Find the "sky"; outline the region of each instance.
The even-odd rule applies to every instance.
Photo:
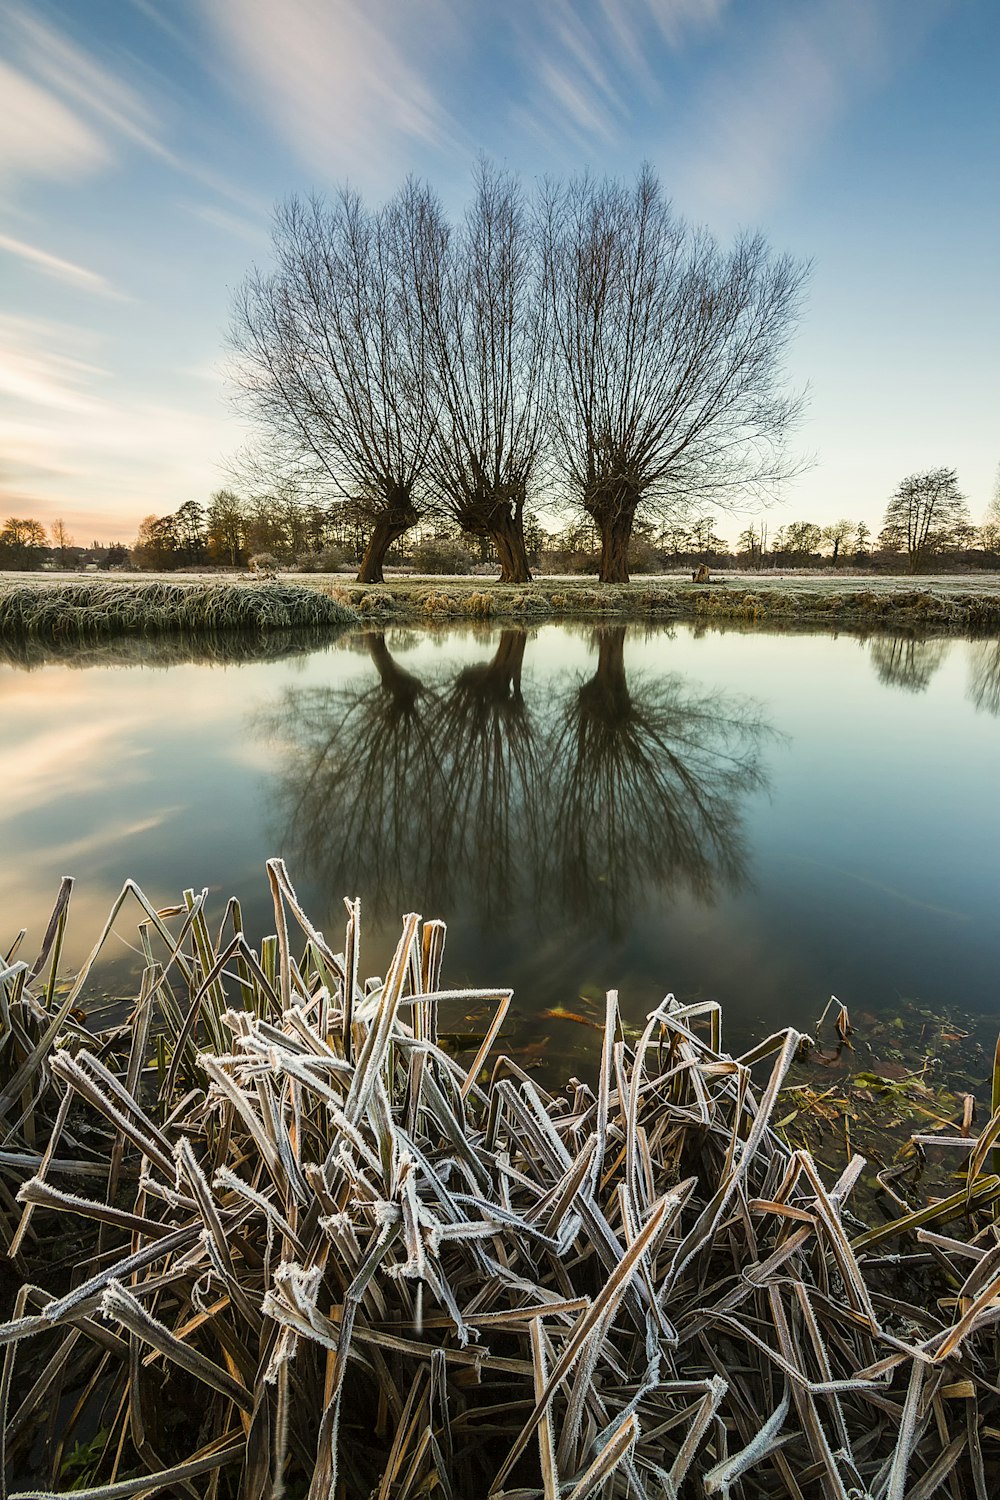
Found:
[[[1000,466],[1000,0],[279,0],[0,0],[0,523],[9,515],[64,519],[76,542],[132,540],[140,518],[208,497],[228,482],[227,466],[248,437],[226,384],[226,341],[232,294],[252,264],[268,265],[271,209],[280,198],[350,183],[375,201],[389,196],[410,172],[428,180],[457,212],[481,152],[531,180],[585,170],[628,177],[649,160],[680,213],[726,240],[747,226],[813,265],[808,298],[788,367],[790,384],[810,390],[796,445],[810,464],[766,517],[771,529],[792,519],[827,524],[845,515],[878,530],[888,497],[907,473],[954,466],[976,522],[983,517]],[[724,516],[719,530],[734,538],[747,518]]]

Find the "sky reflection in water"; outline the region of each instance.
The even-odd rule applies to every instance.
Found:
[[[448,982],[514,985],[520,1040],[538,1050],[586,1045],[591,1033],[541,1016],[554,1005],[591,1015],[605,986],[618,985],[626,1013],[637,1018],[667,990],[723,1000],[733,1041],[785,1021],[808,1024],[833,991],[855,1011],[890,1008],[902,997],[972,1010],[996,1009],[1000,951],[1000,643],[657,629],[541,626],[538,630],[479,628],[271,640],[266,661],[252,661],[246,642],[169,642],[136,658],[135,644],[53,660],[40,651],[0,665],[0,943],[7,946],[21,924],[37,942],[62,873],[79,877],[70,919],[73,957],[82,956],[127,874],[165,905],[189,885],[240,896],[251,929],[270,930],[263,859],[283,853],[306,907],[332,935],[340,935],[342,894],[362,896],[368,972],[382,972],[405,909],[448,919]]]

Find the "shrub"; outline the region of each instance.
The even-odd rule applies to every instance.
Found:
[[[472,573],[475,559],[460,543],[447,537],[431,537],[417,544],[413,549],[412,562],[415,571],[428,574],[468,575]]]
[[[555,1094],[495,1046],[513,991],[443,988],[444,923],[408,914],[385,978],[362,979],[360,904],[349,900],[343,948],[335,953],[304,912],[281,860],[267,863],[277,931],[252,948],[233,900],[214,944],[203,892],[162,911],[128,880],[88,960],[65,991],[56,983],[72,882],[64,880],[35,969],[22,960],[0,971],[0,1078],[8,1108],[1,1221],[15,1303],[0,1336],[6,1346],[4,1479],[31,1482],[21,1500],[67,1482],[93,1499],[182,1492],[182,1480],[214,1475],[190,1495],[353,1495],[664,1495],[903,1495],[984,1495],[997,1463],[995,1202],[988,1127],[965,1141],[958,1190],[928,1199],[916,1183],[871,1225],[861,1217],[861,1155],[830,1185],[813,1154],[785,1139],[792,1069],[808,1038],[787,1027],[737,1058],[725,1051],[718,1003],[663,1000],[634,1031],[608,992],[593,1086],[576,1078]],[[128,1023],[93,1032],[76,1006],[124,903],[134,903],[147,964]],[[455,1004],[491,1010],[478,1033],[444,1046]]]
[[[630,544],[628,551],[628,568],[630,573],[643,574],[649,574],[662,571],[663,565],[663,557],[651,543],[641,538],[634,538]]]
[[[592,574],[597,572],[599,567],[599,553],[588,549],[563,547],[543,548],[539,554],[539,570],[547,574]]]
[[[348,623],[357,619],[354,611],[313,588],[271,581],[261,572],[258,585],[216,582],[193,584],[158,582],[129,583],[119,582],[21,584],[0,587],[0,636],[8,640],[30,638],[91,640],[109,636],[150,634],[163,631],[188,631],[238,629],[268,629]]]
[[[293,565],[296,571],[310,573],[334,573],[345,567],[352,566],[354,561],[343,548],[331,544],[317,552],[309,552],[297,555]]]

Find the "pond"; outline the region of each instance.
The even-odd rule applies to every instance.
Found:
[[[972,1013],[1000,1011],[1000,643],[751,631],[548,624],[526,630],[479,626],[291,637],[270,641],[265,661],[244,642],[128,644],[58,656],[7,651],[0,672],[0,944],[6,949],[22,925],[37,946],[62,874],[75,874],[68,957],[82,959],[127,875],[165,906],[187,887],[212,889],[217,918],[234,892],[255,939],[271,927],[264,858],[281,853],[307,910],[339,947],[344,895],[362,897],[365,973],[383,973],[405,910],[447,918],[446,981],[515,988],[514,1041],[530,1062],[570,1058],[592,1047],[605,987],[618,987],[624,1014],[637,1021],[664,992],[723,1001],[730,1045],[790,1022],[807,1028],[834,993],[857,1015],[891,1012],[905,1002]],[[107,988],[135,962],[124,923]]]

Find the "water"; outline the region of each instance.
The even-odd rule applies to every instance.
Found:
[[[38,942],[62,873],[75,874],[69,957],[86,953],[126,875],[163,906],[207,884],[220,918],[227,894],[238,894],[254,935],[272,930],[263,860],[280,852],[308,910],[329,935],[340,934],[343,895],[362,896],[366,973],[383,972],[404,910],[448,919],[447,981],[515,987],[514,1040],[529,1060],[571,1057],[593,1046],[594,1031],[544,1013],[560,1007],[593,1022],[605,987],[617,986],[626,1015],[636,1020],[667,991],[722,1000],[731,1042],[786,1024],[810,1024],[833,992],[856,1014],[891,1011],[903,1001],[973,1013],[1000,1011],[1000,644],[667,628],[544,626],[527,632],[476,627],[288,639],[295,653],[277,660],[187,661],[176,643],[0,666],[0,946],[23,925]],[[107,985],[134,962],[123,923]],[[225,643],[192,648],[223,659],[248,653]]]

